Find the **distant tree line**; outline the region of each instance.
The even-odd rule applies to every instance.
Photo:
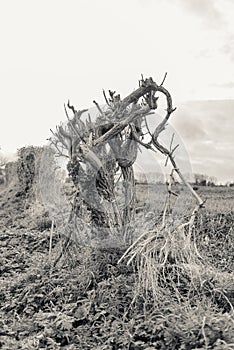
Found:
[[[217,183],[217,178],[213,176],[209,176],[204,174],[194,174],[194,185],[201,186],[215,186]]]
[[[167,178],[168,177],[163,174],[154,172],[149,172],[151,173],[136,173],[136,182],[139,183],[147,183],[164,184],[167,182]],[[193,181],[189,181],[192,185],[197,186],[216,186],[217,184],[217,178],[213,176],[209,176],[204,174],[194,174],[193,176],[194,180]]]

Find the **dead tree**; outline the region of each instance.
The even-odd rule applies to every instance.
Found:
[[[109,91],[109,97],[103,92],[106,104],[105,108],[101,108],[98,103],[94,101],[99,114],[95,121],[88,115],[84,121],[83,116],[87,110],[77,110],[69,103],[64,107],[68,121],[66,125],[57,126],[50,140],[59,156],[65,156],[68,160],[67,169],[77,190],[73,205],[73,213],[79,216],[84,206],[89,214],[89,219],[94,228],[106,228],[110,230],[115,226],[123,230],[135,215],[135,185],[133,165],[136,160],[139,146],[153,151],[157,150],[164,154],[182,181],[189,189],[197,200],[198,205],[202,205],[202,201],[197,194],[187,182],[178,168],[174,159],[175,147],[171,144],[170,149],[165,148],[159,141],[159,135],[164,130],[171,115],[174,111],[171,95],[163,85],[164,81],[159,85],[150,78],[146,79],[142,78],[139,83],[139,88],[123,99],[115,92]],[[155,94],[162,94],[166,98],[167,108],[163,121],[158,124],[154,131],[150,131],[147,122],[148,115],[153,114],[157,107],[158,96]],[[117,172],[122,177],[125,191],[125,204],[121,207],[115,197],[116,176]],[[143,135],[148,134],[149,141],[145,143]],[[68,109],[73,115],[69,116]]]

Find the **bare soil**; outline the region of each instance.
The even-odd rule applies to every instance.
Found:
[[[234,314],[233,310],[234,298],[234,245],[233,218],[234,190],[225,188],[199,189],[208,199],[208,209],[200,214],[196,221],[197,245],[211,271],[198,287],[193,286],[186,276],[183,284],[177,288],[180,292],[180,297],[167,288],[156,306],[149,296],[136,295],[137,272],[134,265],[127,267],[125,263],[116,264],[123,252],[119,249],[94,250],[90,249],[79,249],[63,257],[57,266],[53,268],[53,263],[60,251],[61,238],[54,232],[52,255],[49,257],[50,223],[48,217],[39,215],[30,216],[30,207],[32,203],[13,185],[9,188],[2,188],[0,196],[0,349],[81,349],[110,350],[125,349],[137,350],[170,349],[234,349]],[[145,205],[139,195],[139,206]]]

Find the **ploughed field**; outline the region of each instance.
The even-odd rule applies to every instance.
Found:
[[[221,187],[205,188],[198,188],[199,194],[206,199],[206,208],[200,211],[195,221],[195,235],[197,249],[202,259],[202,267],[193,266],[197,278],[191,280],[186,274],[179,276],[179,280],[174,282],[177,287],[173,289],[168,278],[171,270],[166,270],[165,285],[160,291],[157,303],[150,297],[150,293],[136,293],[136,286],[138,282],[138,269],[134,262],[127,266],[126,261],[116,264],[124,251],[117,248],[94,250],[90,248],[79,248],[62,258],[54,268],[53,263],[60,251],[60,237],[54,232],[52,243],[52,254],[49,253],[51,223],[49,218],[38,209],[38,204],[33,204],[12,185],[8,188],[1,188],[0,197],[0,349],[93,349],[97,350],[138,349],[183,349],[234,349],[234,234],[233,230],[234,214],[234,189]],[[163,205],[167,189],[160,185],[138,185],[137,187],[137,220],[152,219],[161,220]],[[182,207],[187,208],[186,193]]]

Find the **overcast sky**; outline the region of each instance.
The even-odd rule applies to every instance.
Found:
[[[234,0],[228,0],[84,0],[6,0],[0,0],[0,32],[1,40],[0,69],[0,112],[1,118],[0,145],[4,153],[13,153],[18,148],[27,145],[43,145],[49,135],[49,129],[64,120],[63,104],[69,98],[79,109],[91,107],[94,99],[103,104],[102,88],[117,90],[123,97],[137,87],[140,74],[153,77],[160,84],[165,72],[169,72],[165,85],[172,94],[177,111],[172,118],[171,123],[181,137],[190,157],[193,171],[213,175],[223,181],[234,180],[234,144],[233,140],[234,128],[234,31]]]

